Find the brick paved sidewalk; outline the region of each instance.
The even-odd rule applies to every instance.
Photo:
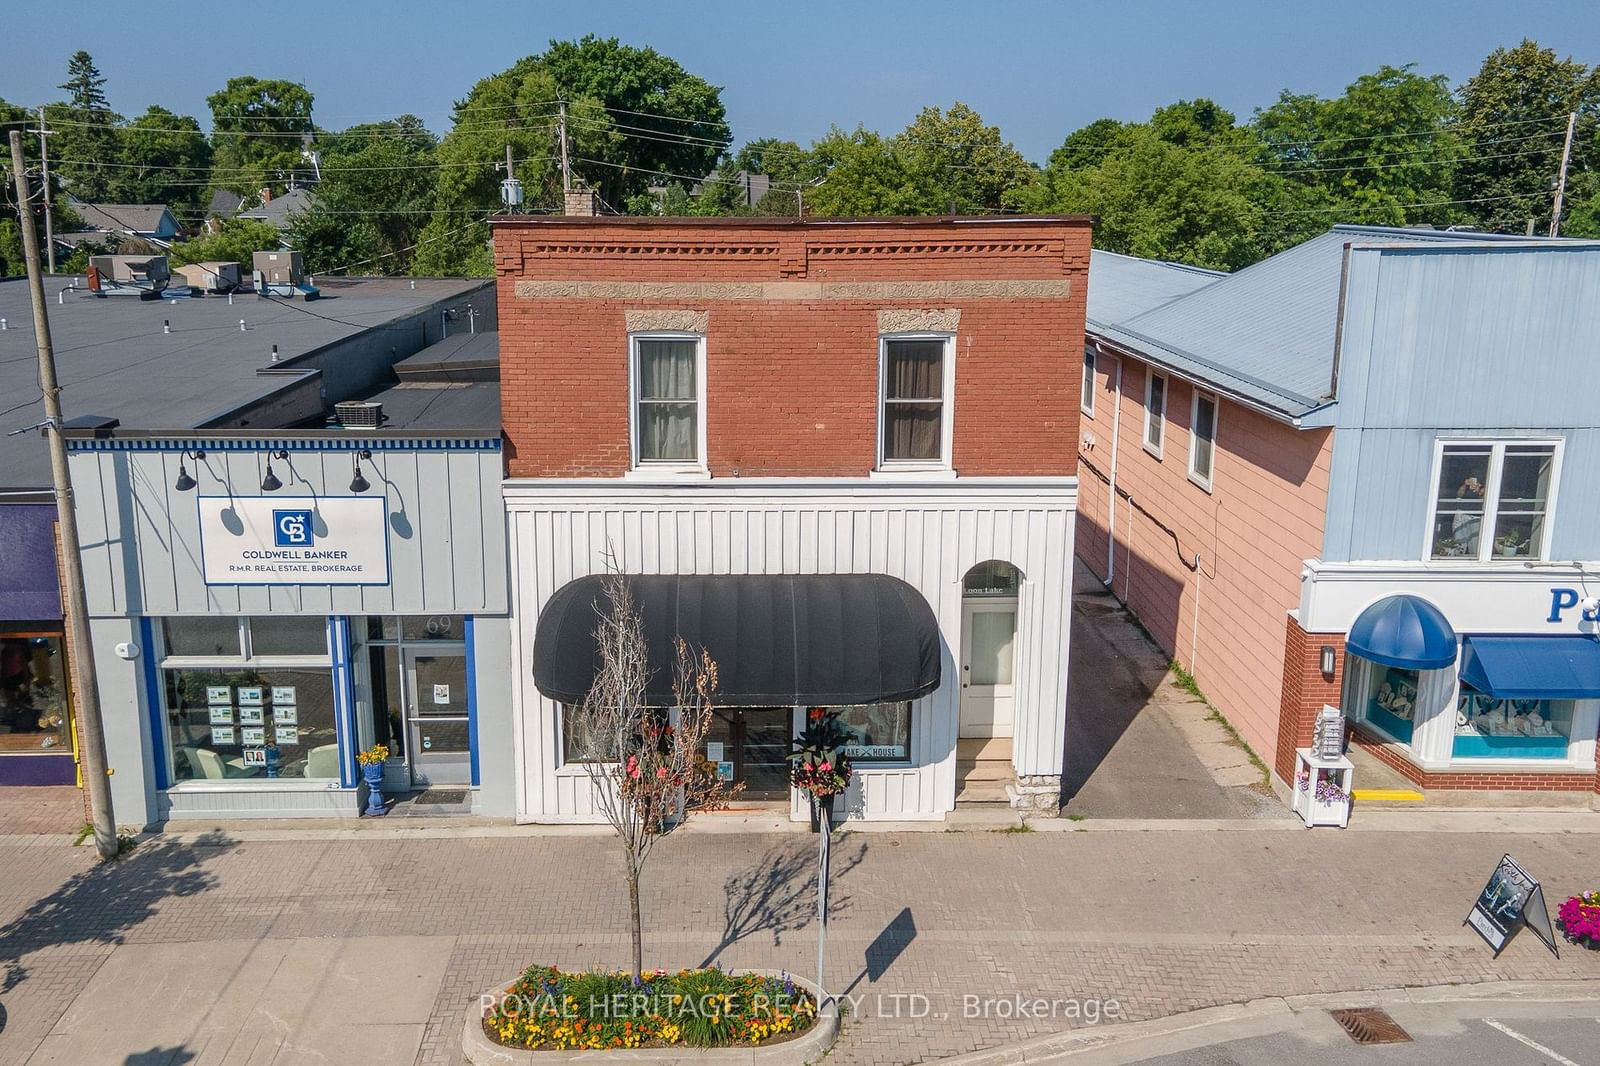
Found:
[[[12,835],[75,834],[88,819],[83,792],[74,786],[11,786],[0,788],[0,837]]]
[[[919,1063],[1081,1024],[1071,1017],[1017,1017],[1014,996],[1118,1001],[1120,1018],[1142,1019],[1256,997],[1421,984],[1600,977],[1600,954],[1569,949],[1558,962],[1526,932],[1497,960],[1460,922],[1488,871],[1506,849],[1544,880],[1553,903],[1600,878],[1600,836],[1334,833],[1290,829],[1247,832],[848,834],[836,849],[836,917],[830,928],[829,984],[859,997],[831,1063]],[[239,1060],[299,1062],[328,1018],[379,1019],[404,1027],[419,1063],[457,1063],[459,1026],[479,992],[537,959],[569,967],[621,962],[628,938],[615,848],[607,837],[500,836],[465,839],[359,839],[240,842],[218,833],[197,843],[157,838],[111,868],[94,868],[88,849],[0,846],[1,1063],[96,1060],[34,1052],[54,1029],[60,1038],[114,1013],[121,1055],[166,1052],[137,1061],[221,1061],[233,1020],[255,1041]],[[646,883],[646,945],[649,964],[789,967],[808,973],[816,960],[810,881],[814,837],[703,834],[670,838],[659,847]],[[401,1009],[386,990],[402,976],[373,960],[288,1015],[277,1002],[250,1021],[252,986],[241,978],[244,958],[266,973],[279,957],[314,971],[324,937],[342,938],[334,956],[382,960],[398,949],[418,954]]]

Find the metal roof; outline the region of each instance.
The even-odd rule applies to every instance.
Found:
[[[1143,280],[1156,288],[1147,308],[1107,320],[1093,315],[1097,277],[1090,275],[1090,332],[1120,347],[1288,419],[1295,419],[1330,401],[1344,251],[1346,244],[1415,246],[1460,241],[1529,240],[1467,232],[1341,225],[1274,256],[1180,296],[1163,298],[1165,271],[1147,270],[1137,277],[1125,269],[1121,285]],[[1124,300],[1132,308],[1139,301]]]
[[[1113,324],[1152,309],[1226,277],[1226,273],[1159,260],[1146,259],[1095,249],[1091,253],[1086,315],[1091,323]]]
[[[124,429],[199,429],[229,411],[262,400],[292,380],[292,359],[380,327],[444,300],[470,300],[489,282],[485,279],[317,279],[324,297],[310,304],[244,295],[180,299],[143,300],[125,294],[96,298],[81,290],[58,294],[83,278],[46,277],[47,301],[65,419],[99,415],[119,419]],[[0,314],[8,327],[0,333],[0,489],[48,486],[50,480],[47,449],[38,433],[5,434],[36,425],[41,420],[35,346],[26,280],[0,280]],[[279,365],[270,363],[272,344],[279,345]],[[262,428],[282,426],[263,419]]]

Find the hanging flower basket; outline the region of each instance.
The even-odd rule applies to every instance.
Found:
[[[1586,895],[1570,897],[1558,909],[1558,924],[1566,938],[1573,943],[1593,949],[1600,949],[1600,890]]]
[[[846,750],[854,736],[840,723],[837,713],[820,707],[808,709],[806,726],[794,741],[794,750],[788,757],[791,764],[791,784],[810,796],[813,831],[820,831],[820,811],[828,812],[830,828],[833,823],[832,815],[836,798],[848,788],[853,772]]]

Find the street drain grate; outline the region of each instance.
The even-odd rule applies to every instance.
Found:
[[[1376,1007],[1330,1010],[1330,1015],[1357,1044],[1370,1045],[1409,1042],[1413,1039],[1386,1011]]]
[[[413,800],[413,804],[436,805],[447,805],[465,803],[468,793],[464,790],[439,789],[435,788],[425,790],[417,795]]]

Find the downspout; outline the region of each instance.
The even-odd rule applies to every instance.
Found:
[[[1120,438],[1120,421],[1122,406],[1122,381],[1124,358],[1119,355],[1116,359],[1116,381],[1114,391],[1114,402],[1111,455],[1108,479],[1108,541],[1105,585],[1114,591],[1115,544],[1118,453]],[[1097,354],[1103,350],[1097,342],[1096,347]]]

